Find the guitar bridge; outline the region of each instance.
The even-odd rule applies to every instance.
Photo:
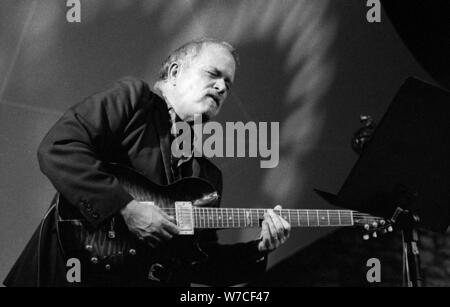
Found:
[[[180,201],[182,202],[175,202],[175,207],[177,226],[179,227],[180,231],[179,235],[193,235],[194,233],[194,220],[192,204],[191,202]]]

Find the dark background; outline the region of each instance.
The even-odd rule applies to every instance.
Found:
[[[222,122],[231,121],[280,122],[280,163],[276,169],[260,169],[258,158],[216,158],[215,162],[224,172],[224,190],[223,207],[271,207],[279,203],[285,208],[333,208],[313,193],[313,187],[337,192],[357,158],[350,145],[351,134],[360,127],[359,114],[366,113],[379,120],[405,78],[412,75],[433,83],[445,84],[448,79],[430,78],[428,65],[421,66],[422,58],[413,55],[396,31],[386,11],[382,10],[380,23],[369,23],[366,19],[366,0],[296,0],[200,1],[196,0],[162,1],[129,1],[113,0],[81,1],[81,23],[67,23],[65,1],[57,0],[38,1],[8,0],[0,3],[0,246],[0,281],[3,279],[39,223],[55,191],[48,180],[40,173],[36,157],[37,147],[46,132],[66,108],[126,75],[140,77],[152,84],[160,64],[168,52],[187,40],[201,36],[211,36],[231,42],[238,50],[241,60],[235,87],[218,120]],[[294,229],[288,242],[271,255],[268,265],[272,268],[334,229]],[[254,239],[259,232],[253,231],[225,231],[220,235],[223,242]],[[354,245],[364,249],[360,236],[352,232]],[[410,6],[406,1],[397,11],[405,13]],[[425,55],[430,63],[439,63],[437,57]],[[437,65],[441,77],[449,71]]]

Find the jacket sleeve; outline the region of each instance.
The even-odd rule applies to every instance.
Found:
[[[50,180],[54,186],[68,201],[79,209],[81,214],[95,227],[133,199],[131,195],[122,188],[115,177],[101,171],[101,159],[105,152],[116,150],[125,133],[129,121],[135,111],[144,100],[144,95],[150,92],[145,82],[135,79],[127,78],[118,82],[111,88],[103,92],[95,94],[69,109],[50,130],[44,138],[38,150],[38,159],[41,170]]]

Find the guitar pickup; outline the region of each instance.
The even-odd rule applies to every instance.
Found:
[[[177,226],[178,226],[180,230],[179,234],[182,235],[193,235],[194,233],[194,219],[192,203],[187,201],[176,201],[175,203],[175,207]]]

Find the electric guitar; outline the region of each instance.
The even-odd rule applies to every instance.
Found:
[[[184,269],[196,263],[207,259],[207,252],[202,247],[202,233],[208,230],[247,228],[259,227],[267,209],[243,208],[218,208],[219,195],[208,181],[195,177],[184,178],[166,186],[156,184],[134,170],[117,164],[105,164],[105,171],[115,176],[127,192],[138,201],[153,202],[169,215],[174,216],[180,231],[179,235],[156,249],[151,248],[129,231],[119,212],[96,229],[92,229],[76,208],[60,194],[57,200],[56,208],[57,224],[57,233],[61,248],[66,258],[75,258],[80,259],[90,274],[120,274],[126,271],[135,271],[147,278],[158,280],[154,275],[155,264],[165,267]],[[378,232],[384,233],[392,231],[391,223],[381,218],[350,210],[283,209],[274,211],[289,222],[292,227],[341,227],[360,226],[366,231],[365,240],[370,235],[376,237]]]

